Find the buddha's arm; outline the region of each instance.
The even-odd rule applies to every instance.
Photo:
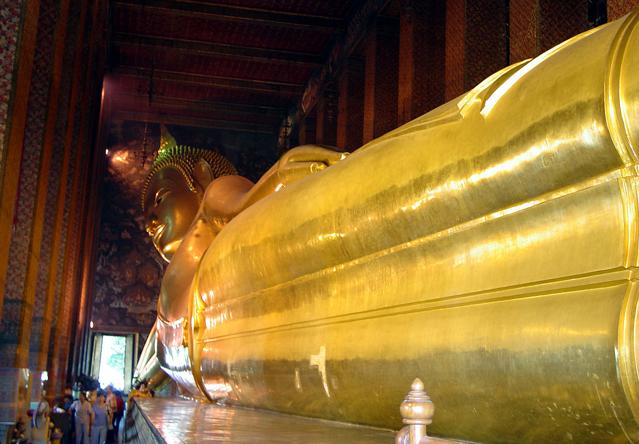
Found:
[[[291,149],[286,153],[266,172],[249,192],[244,197],[241,205],[241,209],[246,208],[261,199],[285,187],[298,180],[316,172],[320,171],[346,157],[347,153],[339,152],[316,145],[305,145]]]
[[[207,187],[199,214],[212,224],[218,231],[237,214],[259,200],[287,186],[296,181],[316,172],[320,171],[346,157],[347,153],[338,152],[315,145],[306,145],[292,149],[288,152],[263,175],[256,184],[241,176],[223,176],[215,180]]]

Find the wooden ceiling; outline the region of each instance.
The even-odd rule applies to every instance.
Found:
[[[344,32],[347,23],[363,2],[359,0],[219,0],[212,1],[181,0],[111,0],[111,48],[109,86],[113,117],[234,130],[276,133],[287,110],[299,101],[305,86],[312,73],[320,69],[326,61],[332,47]]]

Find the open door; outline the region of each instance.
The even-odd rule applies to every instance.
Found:
[[[91,371],[93,377],[99,380],[101,387],[105,387],[111,385],[118,390],[129,391],[131,387],[134,363],[134,356],[135,334],[116,334],[93,332],[93,347]]]

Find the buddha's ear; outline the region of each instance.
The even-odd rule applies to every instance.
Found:
[[[203,193],[214,178],[213,170],[208,162],[204,159],[200,159],[196,164],[193,171],[193,175],[196,183],[200,188]]]

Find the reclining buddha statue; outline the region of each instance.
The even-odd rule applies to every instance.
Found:
[[[146,187],[144,207],[154,244],[170,262],[163,281],[158,310],[156,353],[160,368],[194,396],[300,415],[392,428],[401,425],[398,407],[408,385],[418,375],[438,407],[432,433],[475,442],[639,442],[639,323],[639,12],[572,38],[538,57],[508,67],[492,75],[468,93],[365,145],[347,157],[319,147],[306,146],[290,151],[256,184],[236,175],[226,161],[194,157],[175,148],[159,155]]]
[[[189,311],[191,285],[201,258],[220,230],[236,215],[255,202],[270,194],[278,191],[304,176],[321,170],[344,158],[346,154],[313,145],[298,147],[288,152],[255,184],[238,174],[231,163],[217,152],[178,145],[163,125],[160,148],[144,185],[142,196],[142,208],[146,218],[146,229],[159,253],[169,264],[163,277],[158,303],[158,318],[140,359],[137,375],[153,383],[155,378],[161,378],[160,365],[194,397],[210,395],[192,378],[184,331]],[[161,345],[157,348],[158,337]]]

